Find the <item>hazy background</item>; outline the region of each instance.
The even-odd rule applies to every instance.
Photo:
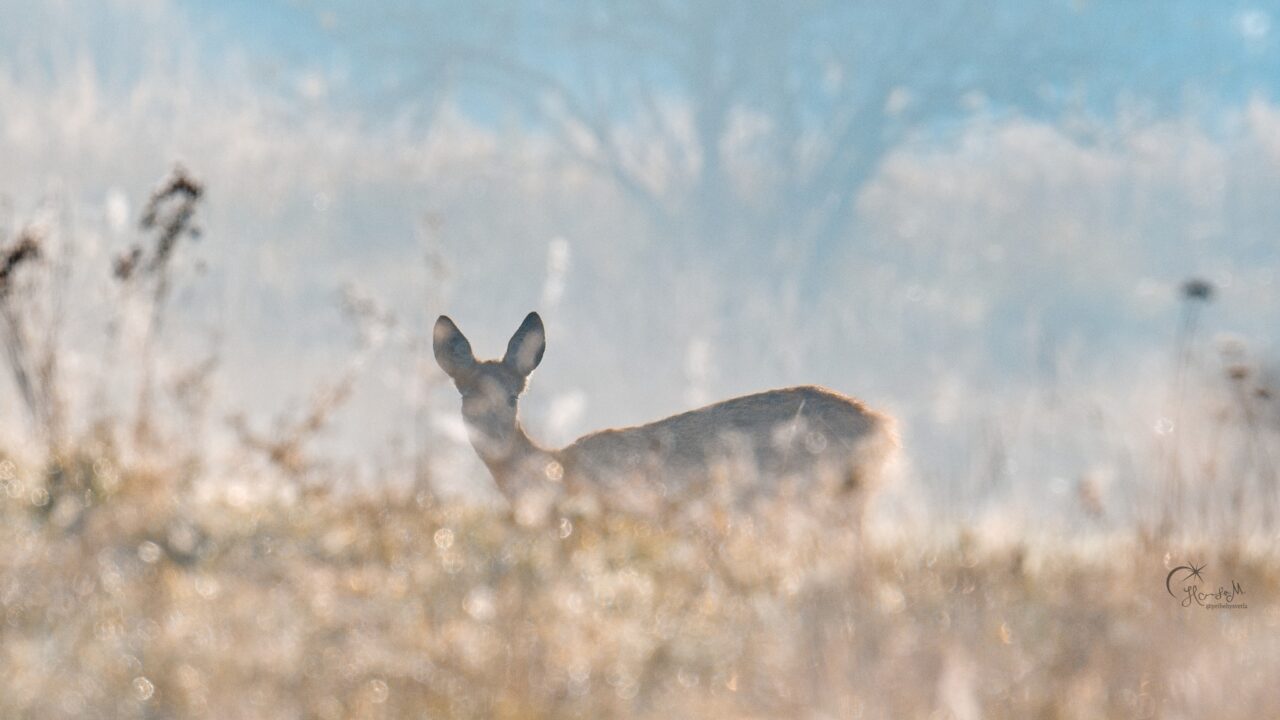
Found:
[[[533,435],[554,444],[603,426],[639,423],[736,393],[813,382],[857,396],[900,417],[908,459],[887,507],[978,516],[995,506],[1028,520],[1078,520],[1066,499],[1086,476],[1119,508],[1132,507],[1149,466],[1137,460],[1167,432],[1183,280],[1200,276],[1216,287],[1196,332],[1193,372],[1215,378],[1219,340],[1232,337],[1261,372],[1273,364],[1280,318],[1280,62],[1278,2],[776,2],[621,3],[391,2],[23,2],[0,0],[0,228],[45,219],[75,251],[77,296],[67,332],[85,339],[64,366],[81,408],[110,376],[95,351],[112,257],[138,238],[138,210],[175,160],[207,184],[199,243],[185,245],[166,366],[171,375],[209,355],[218,358],[213,429],[239,411],[260,428],[298,408],[359,355],[359,384],[316,448],[357,483],[404,482],[422,469],[412,458],[428,453],[440,487],[472,487],[484,474],[459,436],[456,396],[432,363],[426,336],[437,313],[451,313],[482,356],[497,356],[526,311],[539,309],[550,328],[547,354],[521,410]],[[365,328],[379,349],[367,357],[339,305],[344,289],[370,299],[396,321]],[[9,436],[23,436],[21,412],[7,383],[0,391],[0,415]]]

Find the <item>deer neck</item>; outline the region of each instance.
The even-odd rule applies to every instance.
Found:
[[[478,454],[492,475],[500,491],[509,496],[515,491],[547,480],[547,466],[556,459],[555,453],[540,446],[531,439],[521,425],[517,422],[511,441],[503,452],[494,452],[492,448],[486,449],[479,445],[475,445]]]

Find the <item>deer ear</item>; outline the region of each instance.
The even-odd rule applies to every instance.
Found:
[[[450,318],[443,315],[436,320],[433,331],[433,349],[436,360],[447,375],[456,380],[469,373],[477,363],[469,342]]]
[[[545,350],[545,330],[540,316],[535,312],[530,312],[509,341],[503,362],[522,376],[527,376],[539,365]]]

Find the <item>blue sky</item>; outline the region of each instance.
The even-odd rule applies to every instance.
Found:
[[[1249,0],[1109,3],[1056,0],[1036,3],[1004,2],[982,4],[990,14],[990,25],[980,29],[994,34],[1006,25],[1029,28],[1033,33],[1022,36],[1031,53],[1054,50],[1065,35],[1071,49],[1060,56],[1060,79],[1091,89],[1099,104],[1123,94],[1149,98],[1165,94],[1171,100],[1188,89],[1182,86],[1189,78],[1202,81],[1196,90],[1218,100],[1237,102],[1255,92],[1273,93],[1280,82],[1280,52],[1274,40],[1276,4]],[[388,42],[379,29],[380,21],[402,33],[416,18],[424,22],[440,15],[468,16],[448,3],[423,3],[417,16],[411,6],[367,3],[352,7],[320,2],[210,2],[199,0],[182,5],[212,62],[230,47],[240,49],[262,62],[292,69],[343,68],[358,86],[384,73],[405,74],[418,58],[409,47],[389,46],[395,52],[369,53],[367,48]],[[552,4],[503,7],[504,13],[522,19],[528,26],[509,28],[510,37],[525,38],[523,52],[536,55],[568,75],[584,71],[566,60],[566,47],[543,41],[553,33],[559,12],[573,3]],[[862,11],[846,7],[825,16],[812,28],[812,41],[838,44],[849,39],[868,18],[917,22],[929,20],[931,9],[906,5],[894,10],[872,4]],[[964,73],[964,62],[973,59],[964,44],[982,44],[982,34],[954,39],[958,77]],[[1010,58],[996,56],[975,62],[999,63]],[[466,35],[465,23],[452,30]],[[1069,94],[1070,87],[1050,90]]]

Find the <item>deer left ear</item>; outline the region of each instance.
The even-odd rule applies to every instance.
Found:
[[[433,350],[438,363],[448,376],[456,381],[464,377],[474,369],[477,364],[471,347],[468,341],[455,324],[449,317],[442,315],[438,319],[433,329]]]
[[[540,316],[535,312],[530,312],[509,341],[503,362],[522,376],[527,376],[539,365],[545,350],[545,330]]]

